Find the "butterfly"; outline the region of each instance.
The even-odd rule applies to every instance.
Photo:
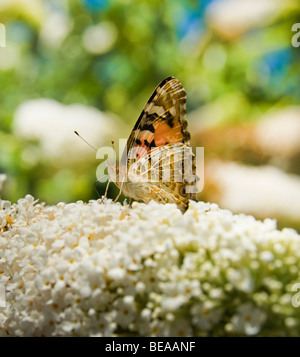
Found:
[[[188,207],[189,199],[197,200],[197,196],[193,189],[199,179],[196,174],[195,159],[190,146],[190,134],[187,128],[186,113],[186,93],[181,83],[173,77],[167,77],[159,83],[143,109],[129,137],[119,165],[108,165],[109,182],[112,181],[120,190],[117,200],[121,193],[128,197],[148,203],[152,200],[161,203],[175,203],[183,213]],[[105,196],[107,192],[107,186]]]

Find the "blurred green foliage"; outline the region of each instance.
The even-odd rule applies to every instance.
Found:
[[[291,26],[299,20],[300,9],[296,1],[288,1],[271,20],[262,21],[231,38],[227,38],[216,30],[207,14],[207,10],[216,0],[93,0],[45,1],[39,0],[24,2],[14,0],[0,6],[0,22],[6,25],[7,48],[0,48],[0,173],[6,173],[9,178],[2,195],[4,199],[14,200],[28,193],[54,204],[60,200],[70,201],[97,197],[93,189],[96,165],[62,168],[44,159],[30,166],[24,164],[22,154],[28,142],[13,136],[12,125],[16,108],[27,100],[35,98],[52,98],[63,104],[79,103],[96,107],[102,111],[115,112],[126,124],[133,125],[147,99],[157,84],[165,77],[172,75],[180,79],[188,93],[188,113],[206,103],[216,103],[223,109],[218,123],[241,122],[252,120],[271,107],[298,104],[300,97],[300,50],[291,46]],[[98,52],[93,50],[93,44],[89,45],[88,29],[100,24],[104,38],[100,42]],[[62,35],[54,35],[60,28],[45,26],[54,15],[59,16]],[[39,143],[30,144],[39,148]],[[104,187],[98,188],[102,194]],[[255,1],[253,7],[260,5]],[[110,41],[105,48],[105,41]]]

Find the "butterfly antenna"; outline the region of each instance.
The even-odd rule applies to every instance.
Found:
[[[113,150],[115,150],[114,145],[114,140],[112,138],[111,142]]]
[[[97,180],[94,184],[94,189],[97,194],[99,198],[101,198],[100,193],[99,194],[98,190],[96,186],[96,184]]]
[[[96,151],[98,150],[94,147],[94,146],[89,143],[76,131],[73,132],[80,138],[88,145],[93,149]]]

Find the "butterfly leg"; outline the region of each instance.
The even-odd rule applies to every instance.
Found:
[[[108,188],[111,181],[112,180],[108,180],[108,182],[106,186],[106,189],[104,195],[100,201],[100,205],[102,203],[107,196]]]
[[[119,193],[118,194],[114,201],[114,203],[116,203],[120,196],[122,192],[123,185],[124,181],[122,181]]]

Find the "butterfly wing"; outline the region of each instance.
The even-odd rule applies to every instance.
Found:
[[[186,93],[181,83],[173,77],[168,77],[157,86],[140,115],[131,133],[127,142],[127,148],[122,155],[121,165],[127,167],[129,182],[124,183],[123,190],[128,196],[148,202],[152,199],[158,202],[165,203],[176,203],[179,208],[184,212],[187,208],[189,199],[196,199],[195,193],[188,193],[187,186],[194,184],[197,180],[194,160],[194,156],[191,156],[191,172],[188,176],[185,172],[180,178],[175,179],[174,176],[177,171],[176,165],[180,164],[182,166],[184,160],[175,158],[179,151],[182,155],[186,148],[190,148],[190,134],[187,128],[186,113]],[[131,172],[135,170],[139,172],[141,167],[147,167],[146,172],[136,174],[132,175],[140,178],[134,183],[129,177]],[[170,158],[168,165],[170,177],[166,181],[163,173],[167,171],[164,165],[167,158]],[[157,166],[153,165],[153,150],[158,154]],[[152,174],[159,179],[153,181]],[[163,155],[159,150],[163,150]]]
[[[131,160],[139,158],[150,153],[152,148],[161,147],[170,143],[181,143],[189,145],[190,135],[187,129],[187,122],[185,118],[186,110],[186,93],[181,83],[173,77],[168,77],[162,81],[156,88],[141,113],[131,133],[127,142],[127,150],[123,155],[122,161],[125,165],[126,155],[128,160],[128,166],[130,166]]]
[[[182,212],[186,210],[190,199],[196,200],[196,194],[191,192],[192,185],[195,188],[199,179],[196,175],[194,156],[190,147],[181,143],[176,143],[172,144],[168,144],[160,148],[153,149],[151,153],[144,156],[135,161],[130,167],[128,172],[129,180],[136,183],[132,188],[134,191],[134,187],[143,186],[142,195],[136,198],[141,199],[146,203],[152,200],[162,203],[175,203]]]

